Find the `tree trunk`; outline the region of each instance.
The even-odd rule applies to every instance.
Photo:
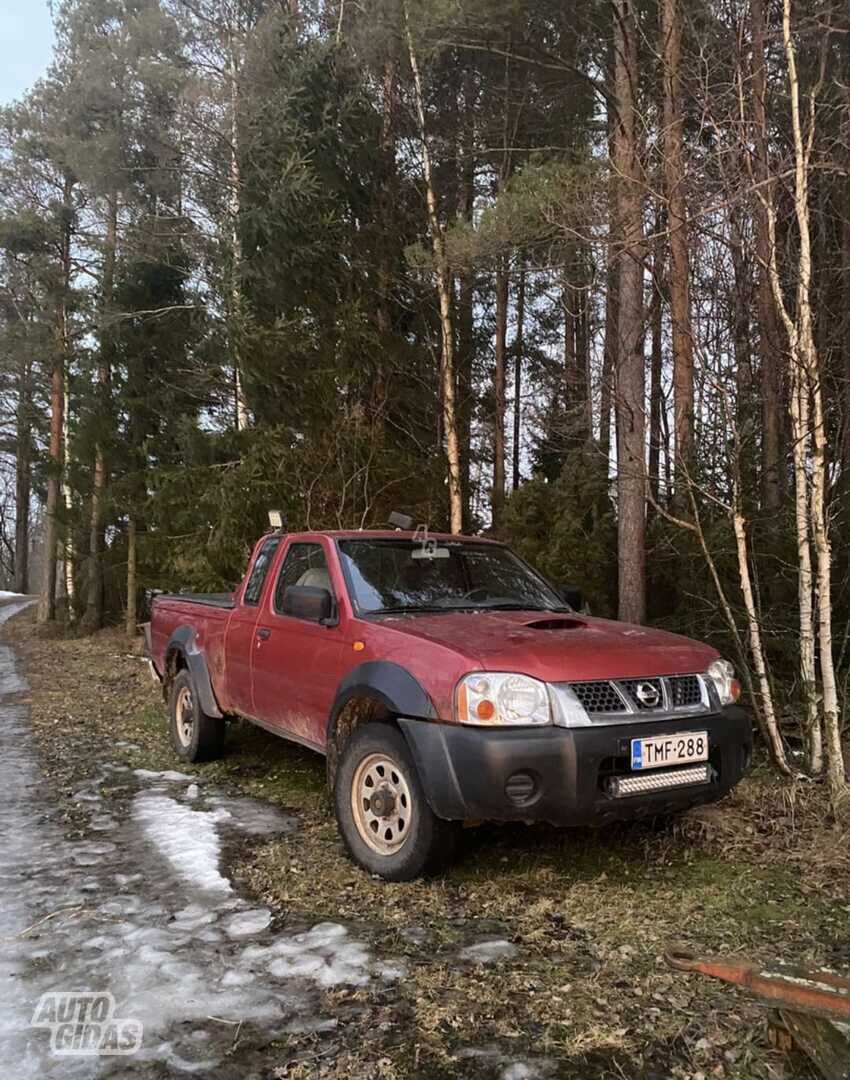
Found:
[[[843,319],[842,346],[842,364],[843,386],[842,405],[843,421],[842,464],[842,488],[846,496],[850,499],[850,100],[845,106],[847,117],[844,126],[845,133],[844,144],[848,149],[847,175],[843,182],[844,195],[843,202],[843,215],[841,233],[841,295]]]
[[[66,174],[63,184],[63,220],[61,228],[59,270],[54,312],[54,345],[51,376],[50,410],[49,465],[45,510],[45,531],[42,579],[37,619],[40,624],[54,621],[56,616],[56,579],[59,532],[59,514],[63,461],[63,423],[65,384],[68,346],[67,306],[71,269],[71,222],[70,207],[73,185],[70,176]]]
[[[461,481],[460,454],[457,423],[454,365],[454,336],[452,320],[452,279],[445,248],[445,238],[440,221],[429,146],[420,71],[409,25],[407,3],[403,7],[407,41],[422,152],[427,212],[434,259],[439,304],[441,335],[440,374],[444,436],[448,469],[450,509],[450,528],[453,533],[461,533],[463,524],[463,495]]]
[[[600,452],[608,469],[612,439],[612,406],[619,334],[618,325],[619,297],[619,265],[610,244],[606,280],[605,323],[600,393],[600,433],[599,438]],[[611,228],[613,233],[615,220],[612,215]]]
[[[463,519],[465,528],[471,519],[469,502],[471,459],[470,445],[475,392],[473,374],[476,345],[474,318],[475,298],[475,268],[470,260],[457,270],[458,290],[456,317],[457,351],[455,366],[457,393],[457,424],[461,463],[461,485],[463,493]],[[468,66],[464,73],[463,84],[463,115],[459,143],[459,155],[461,160],[458,214],[471,229],[473,220],[475,192],[475,113],[476,91],[473,67]]]
[[[524,339],[525,305],[525,294],[526,272],[522,265],[519,271],[516,310],[516,334],[514,342],[514,389],[513,427],[512,466],[512,490],[517,490],[521,482],[521,472],[520,468],[521,456],[522,405],[522,378]]]
[[[653,500],[658,503],[660,494],[660,482],[662,435],[661,413],[662,409],[662,387],[661,383],[663,362],[662,288],[663,290],[660,244],[656,244],[654,255],[653,294],[650,316],[651,332],[649,435],[649,458],[648,481]]]
[[[492,500],[492,522],[494,526],[498,525],[504,506],[505,490],[505,424],[506,368],[509,292],[509,277],[506,259],[501,259],[496,274],[495,290],[496,312],[495,341],[495,359],[493,381],[494,458]]]
[[[87,630],[94,631],[103,626],[104,596],[104,527],[108,476],[106,454],[106,426],[111,412],[110,389],[114,331],[112,326],[114,285],[117,248],[118,202],[117,193],[113,191],[107,199],[107,220],[104,249],[103,277],[101,283],[98,382],[98,429],[93,472],[90,517],[86,607],[84,623]]]
[[[571,249],[563,272],[561,293],[564,329],[563,372],[565,391],[565,430],[563,434],[564,448],[571,450],[581,441],[578,435],[578,420],[581,410],[580,391],[576,360],[576,318],[574,293],[571,283],[574,256]]]
[[[75,595],[75,545],[72,525],[73,519],[73,495],[67,468],[63,476],[62,493],[66,524],[66,532],[62,549],[66,608],[69,621],[73,622],[76,616]],[[70,404],[69,383],[67,377],[65,381],[62,434],[64,461],[68,463],[71,459],[70,442]]]
[[[756,218],[756,248],[759,265],[757,305],[759,332],[759,368],[762,408],[762,495],[765,510],[773,512],[781,507],[784,487],[781,419],[782,411],[781,347],[776,302],[773,294],[768,267],[774,254],[764,203],[761,199]],[[765,13],[763,0],[751,0],[750,7],[753,64],[752,79],[752,94],[755,135],[755,180],[764,186],[769,179],[766,100],[767,84],[766,78]]]
[[[29,564],[32,451],[32,389],[30,363],[25,353],[19,364],[16,421],[16,469],[15,496],[16,500],[15,523],[15,560],[14,591],[25,594],[29,591]]]
[[[816,692],[815,641],[813,606],[814,579],[809,541],[814,538],[817,561],[818,633],[828,776],[833,807],[837,810],[846,795],[847,787],[841,742],[832,643],[831,555],[826,514],[826,434],[818,356],[813,333],[811,303],[812,257],[808,182],[812,141],[810,132],[804,137],[800,112],[800,90],[791,24],[790,0],[783,0],[783,36],[791,112],[794,153],[794,211],[800,243],[795,267],[796,293],[793,315],[785,304],[776,253],[776,209],[770,190],[759,195],[766,215],[771,257],[768,265],[774,302],[787,332],[790,360],[790,405],[795,483],[795,518],[797,534],[801,677],[806,695],[808,748],[811,768],[816,772],[822,768],[822,727]],[[809,119],[814,123],[814,104]]]
[[[127,563],[125,631],[128,637],[135,637],[137,632],[137,592],[138,588],[137,575],[137,531],[135,517],[131,514],[128,520],[127,537]]]
[[[393,57],[385,61],[382,85],[382,112],[380,142],[381,180],[376,196],[376,213],[380,231],[379,248],[377,254],[377,297],[375,317],[378,331],[382,338],[389,340],[393,332],[392,294],[394,249],[389,238],[394,234],[393,221],[396,196],[395,155],[395,116],[398,98],[397,89],[397,63]],[[370,411],[379,442],[383,440],[384,420],[387,395],[387,376],[380,350],[376,362],[371,394]]]
[[[606,256],[606,278],[603,356],[600,390],[600,419],[599,446],[606,470],[610,469],[612,406],[619,337],[618,321],[619,303],[619,259],[615,247],[620,232],[617,220],[618,198],[616,183],[612,182],[609,186],[608,199],[609,237]],[[606,119],[608,150],[611,161],[616,162],[616,133],[615,108],[609,104]],[[606,76],[609,84],[613,86],[616,70],[616,60],[614,36],[612,35],[608,48],[608,63],[606,67]]]
[[[617,445],[619,616],[622,621],[639,623],[645,620],[645,515],[646,511],[645,418],[645,371],[643,349],[643,264],[644,250],[642,185],[639,159],[635,91],[638,80],[637,28],[631,0],[614,0],[614,25],[616,126],[614,139],[617,200],[617,221],[620,243],[618,337],[616,383]]]
[[[743,444],[739,465],[742,474],[740,483],[742,507],[748,506],[755,490],[756,483],[755,464],[755,447],[753,443],[753,378],[751,348],[751,318],[750,314],[752,303],[751,268],[745,256],[743,237],[739,214],[734,211],[730,215],[730,251],[733,265],[734,279],[732,294],[729,298],[733,313],[733,322],[736,392],[734,418],[739,438]]]
[[[663,70],[664,166],[664,179],[667,202],[670,251],[670,269],[669,288],[672,329],[674,428],[677,481],[675,497],[680,506],[685,504],[677,488],[692,481],[694,466],[694,372],[693,345],[690,308],[689,247],[683,144],[684,138],[681,105],[681,24],[678,0],[661,0],[661,26]]]
[[[235,32],[231,25],[228,32],[230,91],[230,170],[228,200],[231,234],[231,316],[230,336],[233,364],[233,383],[235,426],[237,431],[244,431],[249,425],[250,419],[245,397],[241,355],[242,299],[240,279],[242,260],[241,225],[241,174],[239,156],[239,70]]]
[[[582,447],[590,436],[593,427],[588,427],[590,397],[589,392],[588,349],[586,318],[586,297],[585,278],[580,252],[571,244],[564,269],[562,291],[562,305],[564,313],[564,366],[566,390],[566,414],[567,420],[566,443],[569,448]]]
[[[827,474],[827,438],[818,355],[814,337],[811,306],[812,254],[809,201],[809,163],[811,141],[804,141],[800,111],[800,90],[791,24],[791,0],[783,0],[783,34],[790,96],[794,150],[794,205],[799,237],[796,316],[799,332],[796,341],[792,340],[792,352],[801,413],[803,401],[811,394],[812,412],[811,438],[812,442],[810,512],[816,554],[818,610],[818,637],[823,709],[823,720],[827,754],[827,775],[833,807],[837,811],[848,793],[840,729],[840,716],[833,654],[831,584],[831,551],[826,514]],[[808,439],[810,429],[807,416],[799,418]],[[818,716],[818,746],[820,750],[820,729]],[[773,290],[780,288],[777,275]],[[798,441],[795,437],[795,460]],[[811,123],[816,122],[812,110]]]
[[[579,299],[575,332],[576,361],[582,405],[582,413],[580,421],[582,440],[586,445],[593,437],[593,407],[591,387],[590,356],[591,317],[590,310],[590,290],[586,267],[583,266],[582,284]]]
[[[745,518],[737,508],[732,514],[738,560],[739,578],[747,617],[748,639],[759,689],[763,733],[767,739],[773,759],[783,773],[790,773],[775,710],[773,694],[768,675],[762,643],[762,633],[758,617],[750,572]],[[736,491],[736,497],[740,499],[740,493]]]

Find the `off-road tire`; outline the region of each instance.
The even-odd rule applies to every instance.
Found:
[[[210,717],[203,712],[193,680],[188,670],[182,668],[172,682],[169,695],[170,739],[175,752],[185,761],[194,763],[211,760],[220,757],[223,751],[225,734],[225,722],[223,718]]]
[[[437,818],[429,807],[414,763],[403,735],[396,727],[385,723],[369,723],[357,729],[342,749],[333,793],[336,819],[346,851],[353,861],[369,872],[389,881],[406,881],[434,872],[450,860],[456,849],[460,828],[459,824]],[[374,812],[365,809],[366,800],[362,798],[369,775],[375,778],[385,763],[386,786],[404,819],[400,828],[395,818],[385,831],[398,846],[391,851],[379,835],[388,819],[381,819],[376,827]],[[374,837],[368,842],[363,838],[366,827],[374,828]],[[355,800],[355,786],[364,809],[358,812]],[[387,846],[386,852],[375,849]]]

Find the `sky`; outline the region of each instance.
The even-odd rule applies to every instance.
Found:
[[[53,37],[52,23],[46,0],[0,0],[0,106],[22,96],[44,72],[50,62]]]

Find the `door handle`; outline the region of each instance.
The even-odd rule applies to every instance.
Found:
[[[269,639],[271,636],[271,629],[264,627],[260,627],[262,628],[257,629],[256,634],[257,638],[264,641]]]

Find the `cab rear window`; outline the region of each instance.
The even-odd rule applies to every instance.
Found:
[[[276,551],[280,544],[281,536],[269,536],[263,544],[255,560],[244,591],[243,602],[249,605],[257,605],[259,601],[268,572]]]

